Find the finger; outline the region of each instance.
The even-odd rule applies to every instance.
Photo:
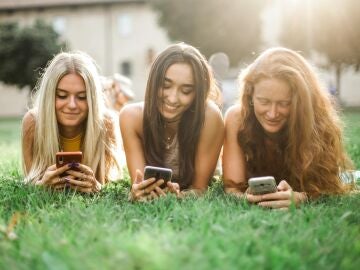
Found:
[[[67,164],[63,166],[58,168],[54,171],[53,171],[55,175],[59,175],[63,173],[71,168],[71,164]]]
[[[258,203],[257,205],[258,205],[265,208],[271,208],[275,209],[282,208],[287,208],[291,205],[291,201],[289,200],[279,200],[277,201],[263,201]]]
[[[142,182],[143,180],[143,175],[139,169],[136,169],[136,175],[134,183],[137,183],[138,184]]]
[[[139,189],[143,189],[149,186],[155,182],[157,180],[154,178],[150,178],[146,180],[144,180],[140,183],[136,184],[136,187]]]
[[[76,163],[77,166],[75,167],[77,168],[81,171],[87,174],[93,174],[93,170],[90,167],[80,163]]]
[[[169,192],[177,194],[180,192],[180,188],[178,183],[167,182],[167,186],[169,190]]]
[[[56,164],[54,164],[50,166],[46,169],[49,171],[55,171],[57,169]]]
[[[279,191],[283,191],[292,190],[291,186],[286,182],[288,181],[282,180],[281,180],[277,187],[278,192]]]
[[[73,179],[69,179],[68,182],[73,185],[75,185],[81,187],[87,188],[91,188],[93,187],[93,183],[85,181],[81,181]]]
[[[261,200],[260,201],[280,200],[287,200],[291,199],[291,191],[278,191],[280,192],[271,193],[260,195],[259,194]]]
[[[262,195],[253,195],[249,193],[245,193],[244,195],[248,202],[253,203],[261,202],[262,200]]]
[[[80,179],[88,179],[92,178],[92,175],[90,175],[84,172],[71,170],[68,170],[67,173],[68,174]]]
[[[64,184],[68,182],[68,179],[65,177],[58,177],[56,178],[51,181],[51,185]]]
[[[159,197],[156,193],[155,191],[151,191],[150,196],[152,199],[155,199]]]
[[[165,196],[166,194],[165,193],[160,187],[156,186],[155,189],[156,193],[160,196]]]

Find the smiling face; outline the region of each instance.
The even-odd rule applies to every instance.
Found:
[[[73,73],[71,73],[64,76],[59,82],[57,86],[56,93],[55,103],[56,115],[60,130],[59,131],[73,129],[80,130],[88,114],[88,106],[86,94],[86,89],[84,81],[80,75]]]
[[[287,122],[290,114],[291,102],[291,91],[289,85],[285,81],[273,78],[274,79],[263,79],[254,85],[254,91],[252,99],[253,101],[255,115],[258,121],[268,135],[275,135],[280,132]]]
[[[194,78],[191,66],[186,63],[175,63],[170,66],[167,70],[165,74],[163,85],[158,93],[160,101],[159,104],[159,110],[161,114],[166,120],[170,121],[174,121],[180,119],[183,113],[190,107],[193,102],[195,97],[195,93]]]

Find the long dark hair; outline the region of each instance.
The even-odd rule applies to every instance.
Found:
[[[194,85],[195,97],[192,104],[183,114],[180,120],[177,135],[179,146],[179,176],[181,180],[180,186],[184,188],[191,185],[194,169],[195,157],[201,129],[204,123],[206,101],[209,94],[212,90],[216,88],[211,70],[204,56],[195,48],[189,45],[182,43],[169,46],[157,57],[152,65],[147,83],[144,108],[143,121],[144,147],[146,165],[163,166],[165,145],[165,123],[163,118],[159,111],[159,104],[158,93],[162,89],[166,72],[170,66],[176,63],[185,63],[191,66],[194,79]]]

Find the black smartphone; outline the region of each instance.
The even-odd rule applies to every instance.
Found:
[[[270,176],[265,176],[261,177],[254,177],[249,179],[248,182],[250,189],[251,194],[256,195],[271,193],[277,192],[277,186],[274,177]]]
[[[162,179],[166,182],[159,187],[163,188],[167,186],[166,183],[169,181],[171,181],[172,175],[172,170],[169,168],[158,167],[150,166],[146,166],[144,169],[144,179],[155,178],[156,180],[157,181],[161,179]]]

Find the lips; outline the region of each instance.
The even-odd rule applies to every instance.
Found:
[[[167,104],[163,104],[165,105],[163,106],[166,111],[170,112],[174,112],[179,108],[176,106],[172,106]]]

